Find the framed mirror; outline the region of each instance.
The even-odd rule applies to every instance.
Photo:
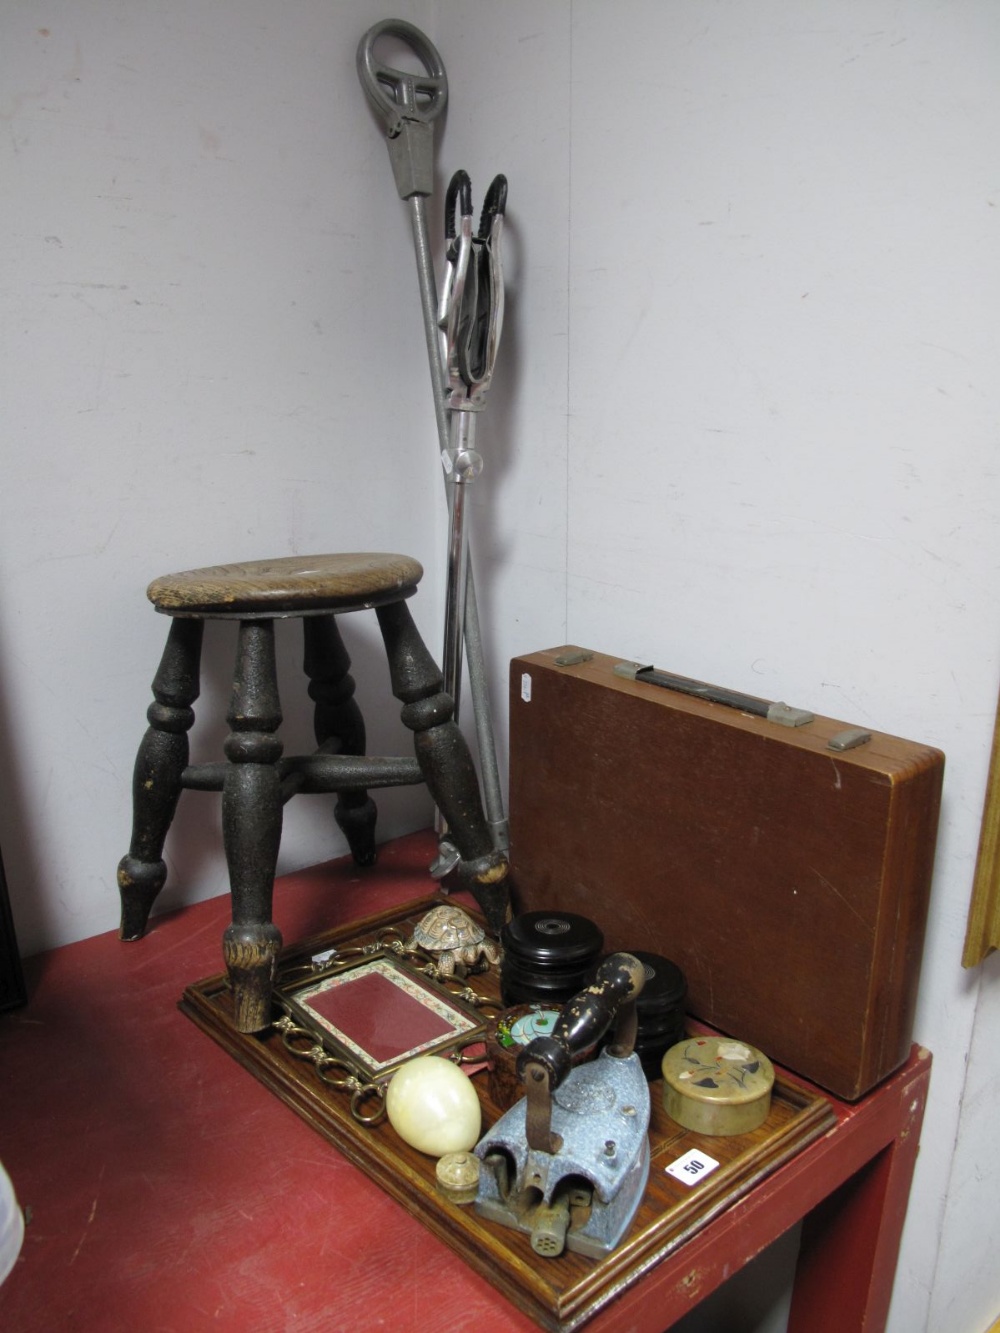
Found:
[[[369,1084],[385,1082],[403,1062],[419,1055],[448,1054],[482,1037],[486,1026],[478,1011],[430,980],[411,970],[404,961],[387,952],[333,967],[314,976],[275,984],[274,999],[301,1029],[311,1033],[325,1050],[354,1070]]]

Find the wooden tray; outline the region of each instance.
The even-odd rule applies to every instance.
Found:
[[[291,1055],[276,1032],[247,1036],[233,1026],[231,999],[225,975],[217,975],[187,987],[179,1003],[181,1010],[278,1096],[540,1326],[561,1333],[578,1328],[657,1263],[836,1122],[831,1105],[814,1091],[778,1070],[769,1118],[757,1131],[730,1138],[710,1138],[682,1129],[663,1112],[661,1081],[651,1083],[651,1180],[627,1238],[611,1254],[596,1260],[568,1253],[551,1260],[533,1253],[528,1235],[480,1219],[474,1208],[450,1204],[435,1187],[435,1162],[404,1145],[387,1121],[370,1128],[352,1118],[349,1094],[324,1085],[312,1065]],[[439,898],[416,900],[284,950],[278,967],[287,967],[333,945],[344,947],[371,942],[379,931],[391,925],[408,932]],[[666,1174],[666,1167],[691,1150],[705,1153],[721,1165],[690,1188]],[[485,1072],[473,1075],[483,1109],[484,1129],[498,1119],[501,1112],[491,1103]],[[472,978],[477,993],[498,997],[498,977],[494,971]]]

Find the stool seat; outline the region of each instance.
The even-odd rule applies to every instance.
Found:
[[[293,616],[370,608],[413,595],[424,571],[419,562],[408,556],[385,553],[343,553],[284,557],[208,567],[168,574],[153,580],[146,594],[157,610],[169,615],[197,615],[210,617]]]

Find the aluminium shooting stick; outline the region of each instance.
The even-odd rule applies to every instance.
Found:
[[[508,837],[500,785],[474,580],[464,523],[465,489],[482,468],[482,458],[471,448],[469,412],[481,410],[482,397],[462,410],[457,401],[449,352],[440,333],[449,318],[448,307],[439,311],[434,268],[431,255],[425,201],[434,190],[434,121],[444,109],[448,95],[447,77],[442,59],[430,40],[416,27],[401,20],[385,20],[368,29],[358,46],[357,67],[363,90],[383,124],[397,192],[409,208],[438,438],[448,498],[450,526],[443,685],[454,701],[456,719],[459,713],[463,641],[466,651],[487,819],[496,850],[507,851]],[[376,43],[381,37],[398,39],[410,48],[424,66],[424,74],[407,73],[384,64],[375,54]],[[500,226],[496,226],[491,283],[495,303],[491,321],[490,354],[495,357],[502,311],[502,274],[499,263]],[[443,877],[458,856],[444,838],[434,873]],[[454,266],[449,259],[449,277],[443,300],[454,297]],[[495,197],[496,181],[487,198]]]

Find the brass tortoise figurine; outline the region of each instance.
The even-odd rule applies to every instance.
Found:
[[[484,930],[463,910],[456,906],[445,904],[433,908],[419,921],[406,947],[418,949],[434,957],[440,976],[447,977],[471,971],[484,970],[485,965],[500,963],[500,953],[496,944],[487,937]]]

